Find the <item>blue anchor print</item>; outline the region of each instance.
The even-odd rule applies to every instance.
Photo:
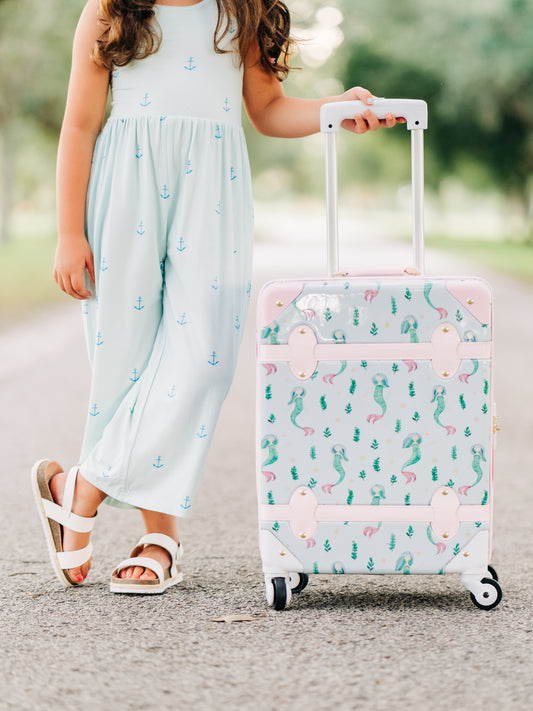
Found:
[[[185,174],[188,175],[190,175],[193,171],[191,168],[191,162],[189,159],[187,162]]]
[[[100,411],[97,404],[95,403],[94,403],[89,412],[90,412],[90,415],[94,417],[100,414]]]
[[[186,319],[186,314],[184,311],[178,320],[177,318],[177,324],[182,325],[182,326],[187,324],[188,323]]]
[[[84,301],[82,307],[82,311],[84,315],[88,315],[89,311],[88,309],[88,305],[87,301]]]
[[[251,294],[251,290],[252,286],[251,281],[248,281],[247,290],[246,289],[246,294],[249,295]]]
[[[211,285],[213,290],[215,290],[215,291],[219,289],[218,281],[218,277],[215,277]]]
[[[176,386],[174,383],[171,388],[167,394],[169,398],[173,399],[176,395]]]
[[[133,415],[135,410],[135,404],[129,408],[130,414]]]
[[[184,65],[184,68],[189,71],[192,71],[197,68],[197,65],[194,65],[194,58],[192,57],[190,57],[186,65]]]
[[[147,92],[144,97],[142,102],[140,102],[140,104],[142,107],[146,107],[150,105],[152,103],[150,99],[149,100],[149,95]]]
[[[163,123],[167,118],[167,116],[166,115],[162,115],[160,118],[160,123]]]
[[[182,509],[187,510],[191,508],[191,505],[189,496],[186,496],[184,500],[184,503],[180,505]]]
[[[109,466],[102,472],[102,477],[105,478],[109,478],[110,476],[110,472],[112,468],[113,467]]]
[[[213,351],[211,358],[208,362],[210,365],[215,366],[219,364],[221,362],[217,360],[216,359],[216,351]]]
[[[222,137],[221,129],[219,124],[217,122],[216,127],[215,138],[217,139],[221,139]]]
[[[138,297],[136,304],[134,307],[135,309],[139,311],[145,308],[145,305],[142,303],[143,301],[142,297]]]
[[[117,79],[119,75],[119,71],[118,70],[114,70],[116,71],[113,71],[112,75],[113,79]]]
[[[215,209],[216,214],[221,215],[222,213],[222,204],[220,201],[217,203],[217,207]]]
[[[160,197],[165,200],[169,198],[170,196],[167,185],[164,185],[161,194],[160,192]]]
[[[107,262],[106,264],[106,259],[105,256],[102,260],[100,269],[103,273],[104,272],[108,270]]]
[[[236,330],[238,330],[240,329],[240,325],[239,316],[237,315],[236,314],[234,326]]]
[[[163,467],[164,465],[162,462],[162,457],[160,456],[158,456],[156,460],[152,465],[154,468],[159,469]]]
[[[233,254],[236,255],[239,253],[238,249],[234,249]]]
[[[136,158],[139,159],[143,157],[143,155],[141,147],[138,145],[137,144],[136,151]]]
[[[183,237],[180,237],[177,248],[176,249],[180,252],[184,252],[187,248],[185,244]]]
[[[208,437],[207,436],[206,426],[202,425],[199,432],[198,431],[197,435],[200,439]]]
[[[97,334],[96,341],[96,345],[99,346],[103,344],[104,342],[104,341],[101,336],[101,332],[99,331]]]
[[[129,378],[132,382],[136,382],[139,380],[140,376],[139,372],[135,367],[132,371],[133,375]]]
[[[233,181],[234,181],[237,179],[237,175],[233,166],[231,166],[230,176],[230,180]]]
[[[226,98],[222,107],[225,112],[229,112],[231,109],[230,105],[229,98]]]
[[[142,221],[140,221],[137,231],[137,233],[139,236],[143,236],[144,235],[146,231],[144,228]]]

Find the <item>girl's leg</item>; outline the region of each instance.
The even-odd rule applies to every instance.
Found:
[[[84,517],[90,517],[94,516],[100,503],[105,499],[106,495],[87,481],[78,473],[71,512]],[[63,526],[62,551],[71,551],[83,548],[89,544],[90,533],[78,533]],[[53,477],[50,482],[50,490],[55,502],[62,506],[67,472],[60,472]],[[91,559],[81,567],[67,570],[68,574],[73,580],[81,582],[86,578],[91,566]]]
[[[177,526],[177,518],[167,514],[141,509],[141,511],[146,533],[162,533],[174,539],[179,545],[179,540]],[[171,564],[171,560],[167,551],[157,546],[150,545],[145,547],[142,555],[155,559],[162,565],[163,569],[168,568]],[[137,579],[154,579],[157,577],[155,573],[142,567],[130,567],[121,571],[120,578]]]

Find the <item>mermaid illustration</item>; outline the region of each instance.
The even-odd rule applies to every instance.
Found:
[[[387,408],[384,396],[384,388],[389,386],[388,381],[386,376],[382,374],[376,374],[373,378],[373,382],[375,386],[374,393],[374,400],[382,410],[381,414],[371,414],[367,416],[367,422],[375,424],[378,421],[385,415]]]
[[[331,451],[334,455],[333,460],[333,467],[339,476],[338,480],[334,483],[329,483],[322,486],[322,491],[331,495],[333,487],[337,486],[345,479],[345,471],[342,465],[343,461],[348,461],[346,455],[344,446],[339,444],[332,447]]]
[[[446,551],[446,546],[443,542],[439,541],[435,541],[433,537],[433,533],[431,524],[429,524],[427,528],[427,536],[430,542],[435,545],[437,550],[437,554],[440,554]]]
[[[327,383],[332,384],[334,379],[343,373],[347,366],[347,361],[340,361],[341,365],[340,369],[337,373],[333,374],[328,374],[323,377],[323,381]],[[333,333],[333,338],[336,344],[343,344],[346,342],[346,338],[344,332],[340,330],[338,330]]]
[[[409,334],[411,343],[418,343],[419,341],[417,332],[418,324],[417,320],[414,316],[408,315],[404,319],[401,325],[401,334]]]
[[[473,369],[471,373],[463,373],[459,375],[459,380],[464,383],[468,384],[470,377],[476,374],[479,368],[479,361],[475,359],[472,359]],[[475,334],[471,331],[465,331],[464,338],[465,342],[474,342],[477,340]]]
[[[439,313],[440,319],[444,319],[449,315],[446,309],[441,307],[437,307],[431,302],[430,297],[430,293],[434,285],[430,283],[426,283],[424,287],[424,296],[426,301],[431,308],[435,310]]]
[[[478,484],[481,480],[483,476],[483,472],[481,466],[481,461],[485,462],[487,461],[485,455],[482,445],[476,444],[471,448],[471,452],[473,455],[472,468],[476,476],[476,479],[472,485],[465,485],[458,488],[459,494],[466,496],[469,490]]]
[[[410,569],[414,561],[414,557],[412,553],[408,551],[402,553],[400,558],[396,561],[395,571],[404,574],[410,574]]]
[[[436,408],[433,416],[435,421],[438,425],[446,430],[447,435],[455,434],[456,428],[451,425],[445,425],[440,421],[440,417],[446,408],[446,404],[444,398],[446,394],[446,389],[441,385],[434,387],[432,403],[436,403]]]
[[[303,397],[306,395],[304,387],[296,387],[291,394],[291,398],[288,404],[293,405],[294,403],[294,408],[290,416],[290,420],[294,426],[303,431],[305,436],[314,434],[315,430],[311,427],[303,427],[296,422],[296,418],[302,413],[304,408],[303,403]]]
[[[418,433],[413,433],[406,437],[402,446],[404,448],[411,448],[411,456],[407,462],[402,466],[402,474],[406,477],[407,483],[413,483],[416,479],[416,474],[413,472],[406,469],[419,462],[421,458],[421,451],[420,446],[422,439]]]
[[[269,338],[272,345],[279,345],[278,335],[280,328],[278,322],[274,322],[263,329],[261,335],[262,339],[266,339]]]
[[[262,465],[262,474],[266,476],[266,481],[270,482],[276,479],[275,474],[271,471],[266,470],[266,467],[269,467],[278,461],[278,453],[276,447],[278,440],[274,435],[268,435],[263,438],[261,445],[261,449],[268,449],[268,456]]]
[[[379,505],[382,499],[385,499],[385,491],[383,486],[379,485],[376,485],[371,488],[371,505]],[[370,538],[379,531],[383,523],[378,521],[377,526],[367,526],[363,531],[363,535]]]

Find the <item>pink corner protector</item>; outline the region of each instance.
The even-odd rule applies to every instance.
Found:
[[[257,315],[258,327],[261,328],[268,326],[280,316],[301,293],[304,285],[303,282],[290,281],[284,282],[271,282],[265,285],[261,291],[259,298],[259,303]]]
[[[465,279],[461,280],[449,280],[446,284],[448,292],[470,313],[483,325],[491,325],[492,317],[492,294],[489,285],[484,281],[480,279]]]

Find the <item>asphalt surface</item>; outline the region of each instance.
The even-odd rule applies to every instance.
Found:
[[[156,597],[114,596],[108,592],[108,577],[115,564],[127,555],[142,531],[138,513],[102,507],[93,537],[95,556],[88,584],[76,589],[63,589],[52,572],[30,488],[29,474],[33,460],[50,456],[71,467],[79,452],[88,393],[89,373],[78,305],[70,301],[0,335],[1,522],[0,709],[251,709],[261,711],[284,709],[434,709],[530,709],[533,690],[532,520],[533,482],[529,453],[533,430],[533,380],[530,367],[533,345],[531,324],[532,287],[435,253],[428,254],[428,272],[487,276],[494,286],[496,310],[496,398],[502,426],[497,449],[493,563],[499,574],[504,597],[499,607],[487,613],[474,607],[458,576],[423,577],[313,576],[308,586],[283,613],[267,608],[258,549],[254,469],[254,305],[259,285],[273,277],[321,275],[324,251],[312,216],[293,222],[264,217],[257,247],[252,305],[234,385],[226,402],[192,516],[180,526],[185,550],[183,583]],[[378,263],[390,267],[410,261],[405,247],[369,237],[344,250],[343,263],[352,269]]]

